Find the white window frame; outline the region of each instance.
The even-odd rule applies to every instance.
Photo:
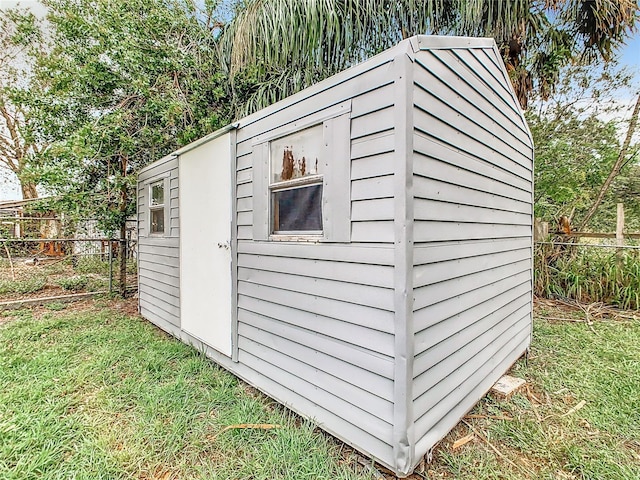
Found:
[[[311,114],[302,119],[290,122],[253,138],[252,145],[253,241],[319,242],[350,243],[351,224],[350,185],[351,156],[350,151],[350,132],[351,100]],[[319,178],[322,182],[322,232],[283,232],[273,233],[271,197],[272,193],[271,168],[271,152],[270,143],[275,140],[318,125],[323,125],[324,153],[320,159],[323,163]],[[316,178],[307,180],[305,177],[292,180],[290,186],[295,182],[315,182]]]
[[[166,236],[168,226],[167,222],[170,218],[167,214],[167,196],[169,192],[167,188],[167,184],[166,177],[149,181],[148,188],[148,228],[149,236],[154,236],[159,237]],[[163,222],[163,230],[155,232],[153,230],[152,214],[154,212],[162,210]],[[153,200],[153,188],[158,185],[162,186],[163,192],[163,203],[154,205],[152,204]]]

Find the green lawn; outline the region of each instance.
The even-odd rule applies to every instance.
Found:
[[[194,350],[169,337],[145,321],[124,315],[110,308],[92,308],[78,312],[52,311],[36,316],[29,310],[5,313],[16,317],[0,327],[0,477],[4,480],[53,479],[232,479],[236,478],[269,479],[367,479],[354,458],[341,457],[338,443],[241,382]],[[225,426],[240,423],[279,424],[282,428],[268,430],[248,429],[227,431],[215,436]]]
[[[371,479],[352,451],[251,388],[194,351],[137,317],[124,314],[105,299],[79,307],[55,305],[45,308],[0,313],[0,476],[3,480],[54,479],[134,479],[147,480],[192,479]],[[521,359],[511,373],[529,380],[529,387],[506,401],[486,396],[473,411],[435,450],[433,463],[426,466],[423,478],[498,479],[640,479],[640,320],[599,320],[592,323],[536,320],[533,350],[527,366]],[[234,429],[222,432],[223,427],[243,423],[282,425],[275,429]],[[473,432],[474,439],[454,450],[453,442]],[[542,312],[547,316],[558,316],[557,312]]]

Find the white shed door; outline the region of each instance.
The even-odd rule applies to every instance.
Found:
[[[180,313],[182,329],[227,356],[231,356],[232,347],[231,328],[231,294],[232,290],[231,265],[231,176],[230,135],[226,134],[181,155],[179,161],[180,266]]]

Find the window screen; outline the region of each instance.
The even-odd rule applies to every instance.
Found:
[[[295,232],[317,233],[322,231],[322,184],[314,184],[312,185],[276,191],[272,193],[273,229],[274,233]]]

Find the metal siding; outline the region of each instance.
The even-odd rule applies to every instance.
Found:
[[[414,332],[420,332],[441,320],[450,318],[459,313],[472,308],[479,308],[481,303],[495,297],[497,292],[503,292],[503,288],[510,288],[509,292],[514,292],[515,287],[527,282],[531,278],[528,269],[524,269],[515,274],[510,271],[502,275],[497,275],[493,278],[489,282],[463,292],[446,299],[433,298],[434,294],[429,287],[414,290]]]
[[[512,116],[506,114],[493,103],[481,96],[476,94],[472,87],[463,81],[452,82],[444,80],[450,76],[444,72],[447,67],[437,62],[421,63],[422,68],[416,71],[416,97],[424,106],[428,105],[425,100],[435,102],[434,105],[444,104],[453,111],[475,123],[477,127],[485,131],[498,140],[508,145],[513,141],[528,146],[530,142],[526,132],[520,128],[506,129],[504,121],[511,123]],[[464,108],[459,108],[458,98],[474,96],[478,103]],[[438,86],[438,97],[433,97],[428,91],[434,84]]]
[[[434,444],[444,437],[457,422],[469,411],[469,405],[473,404],[483,395],[489,390],[497,378],[513,364],[522,354],[529,344],[529,340],[525,338],[506,355],[502,361],[497,364],[490,363],[491,368],[479,373],[477,376],[483,379],[467,390],[467,395],[456,403],[455,400],[447,401],[448,409],[443,409],[443,411],[434,411],[433,418],[437,418],[440,420],[435,423],[430,424],[427,428],[423,428],[426,433],[420,437],[416,445],[416,450],[420,452],[425,452],[430,450]]]
[[[439,402],[422,416],[416,420],[415,428],[418,439],[417,449],[427,447],[428,443],[420,442],[425,436],[435,443],[446,434],[477,402],[512,364],[519,358],[528,346],[528,325],[524,325],[523,329],[501,346],[493,355],[489,355],[493,348],[487,348],[482,358],[478,358],[475,363],[470,365],[471,370],[476,367],[473,372],[463,371],[455,372],[447,378],[455,379],[459,376],[465,376],[464,381],[456,386],[452,384],[448,385],[442,385],[442,391],[447,395],[439,398]],[[498,344],[492,342],[492,346]],[[438,424],[438,429],[434,430]]]
[[[241,330],[245,348],[249,351],[259,354],[259,358],[266,359],[273,365],[288,365],[287,371],[311,384],[315,387],[339,398],[343,405],[347,405],[356,419],[362,416],[362,412],[372,414],[376,419],[375,423],[385,431],[391,427],[385,419],[391,418],[392,402],[380,397],[369,388],[363,388],[356,386],[350,378],[345,379],[338,376],[342,365],[348,365],[330,356],[324,356],[328,363],[329,367],[323,362],[320,369],[313,361],[311,365],[304,360],[311,359],[308,347],[289,342],[285,339],[274,340],[274,338],[266,333],[243,324]],[[296,356],[281,354],[282,348],[274,348],[275,345],[286,347],[286,351]],[[336,364],[333,372],[327,373],[332,363]],[[239,358],[244,354],[240,353]]]
[[[421,50],[416,56],[414,111],[414,214],[413,329],[415,352],[413,368],[413,417],[415,421],[416,459],[428,452],[459,420],[522,353],[529,342],[531,302],[531,272],[532,160],[531,139],[521,113],[499,67],[483,51],[494,53],[493,48]]]
[[[480,160],[472,156],[468,155],[441,142],[436,137],[430,137],[424,134],[418,134],[415,139],[415,151],[440,160],[454,166],[500,182],[506,185],[514,186],[523,190],[528,190],[528,186],[530,171],[519,165],[514,165],[512,161],[500,156],[493,156],[490,161]],[[513,171],[517,170],[518,174]]]
[[[486,299],[481,298],[476,305],[461,311],[459,310],[452,315],[444,317],[431,316],[425,323],[428,325],[415,336],[416,354],[420,359],[419,365],[423,365],[422,355],[459,331],[476,322],[480,318],[484,318],[494,314],[508,317],[528,302],[526,298],[527,290],[526,281],[505,292],[495,293],[497,292],[485,293]],[[416,378],[426,372],[429,368],[416,367],[415,374]],[[426,309],[423,314],[429,314]],[[495,296],[490,297],[491,293]]]
[[[238,304],[239,308],[267,317],[275,319],[287,325],[301,328],[312,331],[316,334],[340,340],[348,337],[351,344],[359,348],[390,357],[392,357],[394,352],[391,334],[351,321],[345,321],[341,314],[336,314],[332,317],[308,311],[314,308],[296,301],[297,308],[292,308],[291,304],[300,297],[304,300],[304,295],[290,295],[287,291],[279,295],[267,287],[244,284],[239,296]]]
[[[328,144],[328,154],[323,182],[325,191],[323,203],[323,240],[330,242],[350,242],[350,228],[351,224],[350,211],[350,187],[348,179],[350,172],[350,161],[344,161],[350,157],[350,138],[349,134],[351,122],[349,113],[325,121],[325,134],[332,140]],[[343,158],[343,161],[335,161]]]
[[[286,401],[291,408],[313,418],[326,429],[388,465],[393,467],[392,426],[393,421],[394,335],[394,221],[381,210],[377,218],[365,203],[383,199],[389,210],[394,194],[392,154],[395,148],[392,111],[394,83],[393,62],[388,57],[355,71],[352,77],[339,76],[336,82],[307,97],[293,97],[285,109],[271,108],[239,122],[237,151],[236,190],[238,254],[238,368],[259,388]],[[258,153],[272,137],[296,126],[307,125],[320,117],[332,132],[331,138],[335,146],[325,178],[327,209],[334,216],[326,221],[326,237],[320,242],[265,241],[268,236],[267,154]],[[350,100],[350,115],[341,117],[337,108]],[[336,111],[335,117],[326,117],[328,111]],[[360,202],[361,207],[353,207],[353,202]]]
[[[180,326],[179,293],[179,233],[178,166],[176,157],[168,156],[145,168],[139,175],[138,182],[139,186],[138,223],[139,232],[138,239],[138,273],[140,308],[143,316],[153,322],[165,321]],[[165,199],[166,236],[149,236],[147,232],[148,224],[148,183],[158,178],[165,178],[166,200]]]
[[[324,319],[310,318],[311,324],[323,323],[312,329],[339,338],[346,336],[354,336],[354,344],[359,344],[363,347],[389,355],[393,355],[388,346],[389,339],[379,333],[393,334],[393,316],[392,312],[364,305],[359,301],[348,302],[297,291],[283,289],[272,286],[243,281],[238,284],[238,291],[248,298],[270,302],[287,307],[292,304],[305,305],[301,315],[305,317],[307,313],[320,317]],[[356,334],[362,334],[360,327],[367,328],[371,332],[372,338],[367,337],[355,339]],[[338,284],[335,286],[344,288],[348,292],[352,292],[349,284]],[[344,326],[347,330],[345,332],[333,330],[329,325],[336,327]],[[380,347],[377,349],[373,347],[376,337],[380,342]],[[292,323],[296,324],[304,318],[295,318]],[[347,293],[344,297],[351,299],[354,293]],[[345,323],[335,324],[335,319]]]
[[[465,391],[477,378],[477,373],[483,365],[504,359],[504,354],[508,352],[528,335],[529,323],[526,316],[521,318],[515,323],[505,322],[500,329],[495,330],[497,337],[491,338],[482,338],[478,341],[468,343],[463,348],[453,352],[449,352],[447,357],[440,363],[429,370],[429,379],[433,379],[434,383],[429,384],[427,390],[414,400],[415,410],[426,413],[416,419],[416,430],[419,434],[425,432],[425,427],[436,422],[438,418],[428,414],[432,410],[446,411],[446,402],[457,403],[454,399],[466,396]]]
[[[469,358],[475,358],[485,346],[496,338],[503,336],[504,332],[516,325],[508,319],[511,315],[522,320],[527,312],[527,305],[504,305],[478,321],[472,313],[472,318],[459,317],[459,321],[463,322],[464,328],[439,341],[431,348],[419,354],[420,362],[415,362],[421,367],[414,370],[419,370],[414,387],[414,400],[421,396]]]
[[[493,271],[498,268],[505,265],[512,265],[523,260],[529,259],[530,252],[527,248],[522,249],[486,254],[462,259],[454,257],[446,261],[442,261],[435,264],[419,265],[414,266],[413,272],[414,284],[414,288],[418,289],[423,286],[436,284],[459,278],[463,278],[478,273],[489,271]]]
[[[393,359],[366,349],[359,348],[352,344],[350,339],[340,340],[323,335],[319,335],[311,329],[306,329],[285,323],[272,318],[239,308],[239,330],[244,325],[250,325],[272,335],[290,340],[308,348],[307,355],[317,368],[321,368],[320,364],[313,360],[315,356],[314,351],[321,352],[351,364],[367,372],[373,373],[386,379],[393,380]],[[245,348],[240,341],[240,349]],[[388,396],[386,392],[378,396]]]
[[[377,317],[385,314],[381,310],[393,312],[393,290],[381,287],[351,283],[346,284],[342,282],[318,278],[292,275],[285,273],[281,273],[250,269],[241,269],[238,273],[239,280],[279,288],[287,291],[303,293],[318,297],[341,301],[374,308],[379,311]],[[367,315],[372,315],[371,311],[367,311]]]
[[[354,180],[384,176],[393,174],[393,152],[380,153],[381,154],[354,159],[351,162],[351,179]]]

